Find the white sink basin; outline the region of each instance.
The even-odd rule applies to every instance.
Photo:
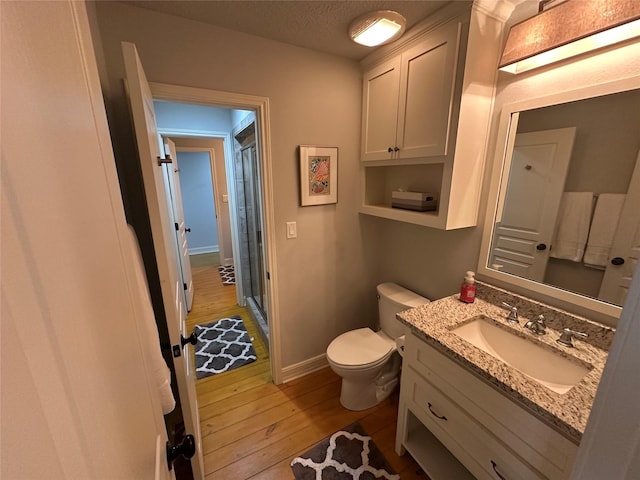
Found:
[[[487,353],[509,365],[549,389],[560,394],[564,394],[583,379],[592,367],[577,360],[567,358],[533,342],[509,332],[506,328],[502,328],[494,323],[490,318],[480,314],[461,326],[454,328],[452,332]]]

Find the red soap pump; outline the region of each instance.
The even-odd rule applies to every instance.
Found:
[[[463,282],[461,286],[460,295],[460,301],[467,303],[473,303],[475,299],[476,289],[474,275],[476,274],[472,271],[467,271]]]

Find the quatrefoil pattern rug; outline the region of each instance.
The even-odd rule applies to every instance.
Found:
[[[364,431],[360,424],[356,422],[325,439],[303,455],[292,460],[291,466],[296,480],[400,480],[399,475],[395,473],[371,439]]]
[[[235,285],[235,271],[233,265],[226,266],[218,266],[218,271],[220,275],[223,285]]]
[[[224,318],[215,322],[196,326],[195,330],[198,341],[195,347],[195,357],[196,375],[198,379],[228,371],[255,361],[257,357],[252,342],[240,316],[235,316],[230,318]]]

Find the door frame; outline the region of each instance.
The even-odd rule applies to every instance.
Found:
[[[217,197],[219,190],[220,181],[215,171],[215,166],[216,158],[214,149],[209,147],[192,147],[176,146],[176,150],[178,153],[183,152],[203,152],[208,154],[211,173],[212,188],[214,197],[214,207],[216,218],[215,220],[218,233],[218,243],[219,251],[222,252],[224,246],[226,249],[226,244],[222,235],[221,217],[221,204],[224,203],[221,199]],[[229,221],[234,216],[229,208]],[[225,258],[221,256],[220,257],[221,264],[224,265]],[[225,185],[228,184],[226,176],[225,177]],[[210,137],[213,139],[220,139],[216,137]],[[231,196],[228,192],[227,195],[230,199]],[[229,207],[231,202],[226,202]],[[229,229],[232,230],[230,224]],[[233,236],[233,232],[229,232]],[[177,138],[175,135],[173,138]]]
[[[149,82],[150,89],[154,99],[182,103],[190,103],[229,109],[250,110],[255,112],[257,129],[256,146],[260,156],[260,166],[262,170],[262,213],[264,221],[264,263],[268,276],[266,291],[269,314],[268,318],[270,363],[272,379],[275,385],[282,383],[282,371],[280,346],[279,309],[277,289],[277,265],[275,255],[275,224],[273,190],[273,178],[271,155],[270,117],[269,98],[260,96],[168,84]],[[233,153],[228,150],[232,147],[229,133],[229,141],[225,141],[225,165],[233,161]],[[229,193],[230,208],[235,208],[236,204],[235,186]],[[236,238],[233,245],[234,259],[239,251]],[[232,240],[238,226],[232,220]],[[227,169],[227,178],[232,171]]]
[[[236,283],[236,300],[240,306],[245,306],[244,295],[242,288],[242,276],[241,269],[235,266],[236,259],[240,248],[237,216],[235,216],[237,195],[233,173],[234,164],[232,136],[229,132],[217,131],[170,128],[158,128],[158,133],[164,136],[176,138],[185,138],[222,139],[224,147],[224,156],[226,181],[230,212],[231,246],[234,259]],[[205,151],[212,150],[205,147],[193,147],[200,151]],[[150,81],[150,87],[155,101],[156,98],[153,85]],[[188,152],[188,146],[180,149]],[[211,166],[212,172],[214,167],[212,162]]]

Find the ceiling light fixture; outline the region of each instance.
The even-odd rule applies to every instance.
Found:
[[[587,1],[568,0],[545,10],[535,16],[513,26],[510,30],[499,66],[500,70],[512,73],[520,73],[640,36],[640,0],[593,0]]]
[[[354,42],[371,47],[388,43],[398,38],[404,33],[406,25],[406,20],[402,15],[394,11],[382,10],[365,14],[355,19],[351,24],[349,28],[349,35]]]

